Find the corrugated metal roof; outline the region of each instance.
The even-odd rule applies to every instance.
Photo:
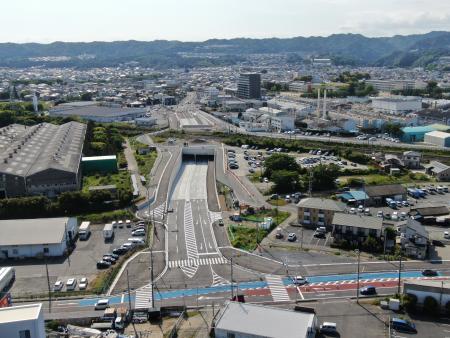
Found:
[[[340,204],[335,201],[330,199],[314,198],[305,198],[300,201],[297,205],[299,207],[307,208],[320,209],[325,210],[340,211],[344,210],[344,207]]]
[[[382,219],[377,217],[358,215],[343,213],[334,213],[332,224],[337,225],[341,225],[355,227],[359,228],[376,229],[382,229]]]

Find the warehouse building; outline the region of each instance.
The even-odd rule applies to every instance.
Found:
[[[16,124],[10,125],[0,129],[0,198],[20,197],[26,195],[45,195],[52,198],[61,192],[79,190],[81,183],[80,161],[86,130],[86,125],[78,122],[70,122],[59,126],[47,123],[42,123],[31,127]]]
[[[36,304],[29,304],[17,306],[0,308],[0,337],[11,338],[15,337],[20,338],[45,338],[46,336],[44,318],[42,303]]]
[[[123,107],[119,105],[102,105],[99,103],[81,104],[77,102],[68,103],[59,105],[50,110],[50,116],[59,116],[63,117],[76,116],[86,120],[89,120],[97,122],[104,122],[108,123],[111,122],[132,121],[137,118],[146,117],[147,112],[147,108],[133,108]]]
[[[426,143],[433,144],[440,147],[450,147],[450,133],[448,133],[440,131],[431,131],[433,132],[426,133],[424,137],[425,144]]]
[[[439,131],[446,132],[450,127],[446,125],[440,124],[431,124],[431,125],[412,127],[408,127],[402,128],[403,134],[401,138],[402,141],[405,142],[409,143],[416,142],[423,142],[425,137],[425,134],[435,131]]]
[[[319,327],[318,318],[314,312],[304,312],[272,307],[256,304],[251,304],[236,302],[227,302],[220,311],[216,317],[214,323],[214,334],[216,338],[228,338],[232,337],[237,338],[268,338],[266,337],[277,338],[293,337],[304,338],[311,338],[315,337]]]
[[[101,173],[116,173],[118,169],[117,160],[116,155],[109,155],[105,156],[82,157],[82,170],[84,174]]]
[[[387,97],[372,97],[372,107],[375,111],[380,112],[397,115],[405,114],[411,112],[416,112],[422,109],[422,98],[413,96],[391,96]]]
[[[0,220],[0,259],[17,258],[29,258],[52,257],[63,256],[71,242],[75,239],[78,229],[77,219],[73,217],[64,217],[60,218],[19,219],[7,220]]]

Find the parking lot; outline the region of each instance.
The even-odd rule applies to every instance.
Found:
[[[322,236],[318,236],[317,230],[309,229],[307,228],[288,225],[280,231],[283,237],[279,238],[275,237],[273,240],[277,243],[286,243],[291,245],[300,247],[303,245],[309,248],[318,248],[326,246],[330,244],[331,238],[331,232],[328,232]],[[295,234],[296,237],[294,241],[289,239],[289,234]],[[276,231],[275,234],[276,237]]]
[[[91,225],[91,235],[88,240],[84,241],[77,240],[75,249],[69,257],[61,258],[48,258],[47,263],[51,289],[58,279],[65,283],[70,278],[76,278],[78,282],[82,277],[87,277],[88,281],[92,281],[96,276],[98,272],[96,264],[104,254],[112,252],[113,249],[119,247],[131,237],[131,229],[124,227],[115,229],[115,236],[112,242],[105,243],[102,232],[104,224]],[[14,266],[16,270],[16,279],[10,291],[13,297],[45,294],[48,290],[45,260],[29,259],[26,260],[18,261],[10,260],[1,262],[1,266]],[[67,290],[64,285],[62,291]],[[77,286],[74,290],[78,290]]]

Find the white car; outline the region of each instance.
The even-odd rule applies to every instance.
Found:
[[[60,280],[59,280],[55,282],[53,289],[55,291],[61,291],[64,285],[64,283]]]
[[[349,212],[351,213],[349,214],[356,214],[356,209],[355,208],[351,208]]]
[[[444,233],[444,237],[445,239],[449,239],[450,237],[450,235],[448,231],[445,231]]]
[[[85,277],[84,277],[80,279],[79,288],[81,290],[83,290],[87,288],[88,282],[87,278]]]
[[[384,211],[380,210],[377,212],[377,217],[382,218],[383,218],[383,212]]]
[[[66,285],[66,290],[71,291],[69,290],[73,290],[75,289],[77,284],[77,280],[75,278],[71,278],[67,280]]]
[[[305,277],[301,276],[296,276],[292,278],[293,284],[298,285],[303,285],[307,283],[307,279]]]

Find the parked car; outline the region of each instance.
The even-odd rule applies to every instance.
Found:
[[[373,295],[377,293],[376,290],[377,289],[373,286],[366,286],[361,288],[360,289],[360,294],[363,295]]]
[[[320,325],[320,332],[322,333],[333,334],[333,335],[337,333],[337,327],[336,323],[330,322],[324,322],[324,323]]]
[[[114,248],[113,253],[117,255],[121,255],[125,254],[128,250],[124,248],[120,247],[115,249]]]
[[[75,278],[71,278],[67,280],[66,285],[66,290],[74,290],[77,284],[77,280]]]
[[[146,233],[144,229],[138,229],[131,232],[132,236],[145,236]]]
[[[377,217],[382,218],[383,218],[384,214],[383,216],[383,212],[384,211],[380,210],[377,212]]]
[[[108,253],[103,255],[104,256],[109,256],[117,260],[118,260],[120,256],[117,254],[112,253]]]
[[[444,234],[444,238],[446,239],[450,239],[450,235],[448,231],[445,231]]]
[[[111,266],[111,262],[105,261],[106,260],[102,260],[97,262],[97,269],[101,269],[108,268]]]
[[[55,282],[53,289],[55,291],[61,291],[64,285],[64,283],[60,280],[59,280]]]
[[[410,321],[398,318],[392,318],[391,321],[391,326],[394,330],[404,332],[408,332],[417,333],[417,330],[414,324],[411,322]]]
[[[109,307],[109,300],[107,299],[99,299],[95,304],[95,310],[104,310]]]
[[[429,269],[426,269],[422,271],[422,275],[424,276],[431,277],[436,276],[438,275],[437,271]]]
[[[298,285],[303,285],[307,283],[307,279],[305,277],[301,276],[296,276],[292,278],[292,280],[293,284]]]
[[[88,282],[87,278],[85,277],[84,277],[80,279],[79,288],[81,290],[83,290],[87,288]]]
[[[295,242],[297,239],[297,235],[294,233],[289,233],[288,238],[287,237],[288,241],[293,242]]]
[[[112,258],[114,257],[107,256],[103,256],[102,259],[104,261],[112,263],[110,264],[114,264],[116,263],[116,259]]]

